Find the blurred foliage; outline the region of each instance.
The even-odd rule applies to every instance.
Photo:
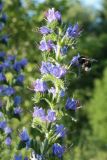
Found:
[[[41,58],[40,52],[38,49],[39,41],[41,37],[38,31],[38,27],[40,27],[45,21],[43,20],[45,12],[48,8],[54,7],[61,11],[64,20],[68,21],[68,20],[72,23],[78,22],[80,26],[83,30],[83,32],[78,42],[79,46],[75,51],[76,55],[79,51],[81,55],[84,55],[97,59],[99,61],[93,65],[91,72],[87,73],[84,72],[78,80],[72,79],[71,83],[69,87],[69,95],[74,95],[80,98],[83,107],[80,111],[76,113],[77,121],[72,124],[68,120],[64,122],[71,128],[71,132],[68,136],[69,137],[68,142],[71,146],[73,140],[73,146],[68,149],[65,156],[65,159],[80,160],[107,160],[107,133],[106,129],[107,117],[106,101],[107,83],[107,68],[103,74],[104,69],[107,67],[107,0],[102,0],[102,5],[101,9],[97,10],[93,10],[93,8],[83,5],[80,1],[76,0],[53,0],[55,1],[48,0],[44,0],[42,3],[38,0],[3,0],[4,4],[4,10],[7,14],[8,18],[8,21],[4,32],[8,33],[10,38],[8,46],[6,48],[7,52],[18,56],[19,59],[25,57],[28,59],[29,63],[25,72],[26,79],[25,84],[25,88],[21,93],[24,97],[23,103],[23,107],[25,111],[21,122],[17,120],[11,120],[11,124],[12,128],[16,131],[13,135],[13,139],[15,136],[15,141],[13,140],[13,144],[10,151],[6,150],[0,151],[0,156],[8,160],[12,159],[15,150],[15,146],[17,145],[18,137],[19,132],[18,129],[22,129],[23,126],[30,126],[31,124],[30,120],[33,106],[32,96],[31,87],[31,82],[38,77],[39,69]],[[33,129],[28,132],[31,132],[33,137],[34,130]],[[75,132],[72,132],[73,127]],[[23,153],[27,152],[24,149]]]

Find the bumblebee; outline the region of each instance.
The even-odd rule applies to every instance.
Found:
[[[83,70],[87,72],[91,70],[92,64],[93,63],[97,62],[97,60],[88,58],[84,56],[80,56],[78,59],[79,64]]]

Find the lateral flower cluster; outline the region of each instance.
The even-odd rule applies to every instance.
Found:
[[[32,83],[32,87],[34,94],[33,100],[35,104],[33,113],[32,114],[33,119],[32,123],[32,127],[36,130],[34,138],[30,138],[30,142],[26,130],[26,135],[23,131],[21,132],[25,134],[20,134],[21,142],[24,141],[22,135],[27,137],[29,143],[29,147],[32,148],[32,153],[30,159],[33,160],[49,160],[58,159],[62,159],[64,153],[66,149],[65,145],[63,142],[64,137],[67,135],[67,128],[61,123],[64,116],[70,117],[69,113],[73,111],[75,112],[80,105],[78,100],[73,97],[68,97],[67,90],[66,82],[66,78],[69,73],[70,67],[78,67],[79,60],[79,56],[73,56],[71,53],[71,58],[68,62],[67,56],[68,58],[69,50],[71,49],[73,50],[80,35],[81,31],[77,22],[74,26],[69,24],[66,28],[62,21],[62,17],[60,12],[52,8],[47,11],[45,18],[47,25],[40,27],[38,31],[39,31],[42,36],[42,40],[41,40],[38,48],[42,53],[42,60],[40,70],[40,77],[33,82]]]
[[[12,137],[11,132],[12,134],[12,129],[8,126],[9,119],[14,118],[18,118],[19,120],[22,110],[20,106],[22,101],[22,97],[19,95],[17,95],[17,91],[16,89],[17,87],[21,87],[23,86],[24,78],[23,70],[27,64],[27,59],[25,59],[17,60],[16,56],[8,54],[5,53],[4,48],[5,44],[7,46],[9,38],[7,34],[4,35],[4,34],[3,30],[7,21],[7,16],[4,12],[3,14],[3,3],[0,1],[0,41],[1,48],[0,49],[0,132],[2,132],[3,137],[2,137],[4,141],[5,138],[5,144],[8,146],[10,146],[12,141]]]

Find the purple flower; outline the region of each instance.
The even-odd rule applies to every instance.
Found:
[[[21,140],[21,141],[25,141],[25,142],[29,141],[29,136],[25,128],[23,130],[19,135],[19,136]]]
[[[40,43],[39,49],[42,51],[50,51],[52,48],[53,44],[51,40],[48,40],[46,43],[46,40],[41,40]]]
[[[1,121],[0,124],[0,129],[4,129],[5,128],[7,124],[6,125],[6,121]]]
[[[54,122],[56,119],[56,112],[52,110],[48,110],[48,114],[47,114],[46,118],[48,122]]]
[[[54,75],[55,77],[60,78],[66,74],[66,69],[65,68],[60,66],[61,65],[53,65],[52,63],[48,62],[42,62],[42,66],[41,66],[40,70],[42,74],[48,74],[46,73]]]
[[[5,56],[6,56],[5,52],[0,52],[0,61],[4,61]]]
[[[53,31],[45,26],[41,26],[43,27],[39,27],[41,28],[39,29],[41,34],[47,35],[48,34],[53,33],[51,32]]]
[[[61,15],[59,11],[55,11],[55,9],[53,7],[51,10],[50,8],[46,14],[46,17],[49,23],[51,23],[51,22],[56,20],[61,21]]]
[[[77,100],[76,100],[72,98],[73,99],[68,98],[66,103],[65,108],[68,110],[76,110],[77,106]]]
[[[51,71],[51,74],[58,78],[59,78],[63,77],[66,73],[66,69],[64,67],[58,66],[54,66]]]
[[[72,38],[72,37],[75,38],[79,36],[81,32],[80,31],[78,24],[75,24],[74,27],[71,25],[67,28],[66,35],[67,37]]]
[[[15,107],[14,110],[14,114],[20,116],[21,112],[22,114],[22,109],[19,107]]]
[[[2,1],[1,3],[0,1],[0,11],[2,11],[3,5]]]
[[[0,118],[4,117],[3,116],[3,113],[1,111],[0,113]]]
[[[7,19],[7,15],[3,13],[1,19],[2,22],[5,23],[6,23]]]
[[[56,89],[53,87],[51,87],[48,91],[48,92],[53,94],[53,96],[56,96]]]
[[[4,130],[5,134],[9,134],[13,131],[12,130],[11,128],[7,126],[7,128],[6,126]]]
[[[0,72],[2,72],[4,68],[3,64],[0,64]]]
[[[1,109],[3,105],[1,100],[0,102],[0,109]]]
[[[61,158],[63,156],[64,152],[64,146],[63,148],[60,144],[56,143],[52,146],[52,148],[53,154],[59,158]]]
[[[42,81],[41,79],[37,79],[33,84],[34,90],[36,92],[44,92],[48,90],[48,88],[46,82]]]
[[[5,143],[8,147],[9,146],[11,145],[11,141],[12,141],[10,137],[8,137],[5,139]]]
[[[6,81],[6,77],[5,76],[3,73],[0,73],[0,82]]]
[[[24,69],[24,68],[27,64],[28,63],[26,58],[25,58],[20,61],[15,62],[13,66],[14,70],[18,72],[22,69]]]
[[[66,91],[62,90],[60,92],[60,97],[64,97],[65,96],[65,92]]]
[[[10,61],[6,59],[3,64],[4,68],[9,68],[10,66]]]
[[[78,60],[80,57],[79,53],[78,55],[73,57],[70,63],[70,64],[75,66],[79,66],[79,61]]]
[[[0,30],[1,32],[4,26],[4,24],[2,23],[0,23]]]
[[[36,154],[36,159],[39,160],[43,160],[43,156],[38,154]]]
[[[13,66],[14,70],[18,72],[21,70],[21,66],[20,61],[16,62],[15,62]]]
[[[20,154],[21,155],[16,155],[14,156],[14,160],[22,160],[22,155]]]
[[[9,55],[8,55],[7,59],[10,61],[15,61],[16,57],[17,56]]]
[[[0,92],[1,94],[4,90],[4,86],[0,86]]]
[[[5,88],[4,91],[5,95],[10,96],[14,94],[15,92],[14,88],[13,88],[10,86],[9,86]]]
[[[21,68],[24,68],[26,66],[28,62],[26,58],[23,58],[20,62]]]
[[[29,160],[28,157],[25,157],[24,160]]]
[[[5,35],[1,37],[1,42],[6,45],[7,45],[9,38],[7,35]]]
[[[50,74],[51,71],[53,66],[54,66],[52,63],[48,62],[42,62],[42,64],[40,70],[42,74],[48,74],[46,73]]]
[[[56,127],[55,131],[58,136],[63,138],[64,137],[66,133],[65,129],[63,125],[56,125]]]
[[[16,79],[16,83],[20,85],[22,85],[24,80],[24,75],[18,75],[18,77]]]
[[[22,100],[21,96],[15,96],[14,100],[14,104],[15,106],[19,106],[20,105]]]
[[[45,111],[43,109],[36,106],[37,107],[34,107],[33,117],[36,118],[40,118],[41,120],[45,120],[46,119],[45,116],[46,118]]]
[[[63,48],[62,47],[60,51],[62,55],[65,55],[67,52],[68,48],[69,47],[65,46]]]

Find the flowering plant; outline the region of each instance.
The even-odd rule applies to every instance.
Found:
[[[0,148],[4,148],[4,144],[10,147],[10,146],[12,142],[12,128],[10,128],[9,123],[10,119],[15,118],[20,119],[21,114],[22,110],[20,106],[21,104],[22,99],[18,92],[23,85],[24,79],[23,69],[24,69],[27,63],[27,59],[22,59],[19,61],[17,61],[16,56],[8,54],[5,53],[4,48],[5,44],[7,47],[9,38],[7,34],[2,33],[3,29],[5,26],[7,20],[7,16],[6,15],[3,11],[3,4],[0,0],[0,33],[1,31],[0,40],[0,47],[1,45],[0,52],[0,142],[3,142],[1,143],[0,144]]]
[[[71,114],[72,110],[74,113],[80,106],[79,100],[75,99],[74,97],[70,98],[67,91],[68,89],[67,81],[68,75],[72,76],[73,72],[73,68],[77,68],[80,71],[83,67],[83,63],[81,63],[81,56],[78,54],[77,56],[69,55],[68,52],[71,48],[72,50],[76,47],[77,40],[81,33],[81,31],[77,23],[74,26],[70,25],[67,26],[63,23],[61,14],[53,8],[49,9],[45,16],[45,18],[47,25],[40,27],[39,30],[42,36],[42,40],[41,40],[39,45],[39,49],[42,53],[42,60],[40,69],[40,73],[41,73],[39,78],[33,82],[31,87],[34,93],[33,100],[35,104],[34,109],[32,116],[33,117],[32,124],[32,128],[34,128],[34,136],[32,139],[25,128],[20,133],[19,138],[20,136],[20,142],[18,148],[19,149],[26,147],[27,149],[32,148],[32,153],[30,157],[31,160],[48,160],[63,159],[63,155],[67,148],[67,147],[64,143],[64,138],[67,134],[68,130],[62,123],[62,119],[67,116],[72,119]],[[15,156],[15,160],[22,159],[21,155]],[[68,59],[69,56],[70,62]]]

